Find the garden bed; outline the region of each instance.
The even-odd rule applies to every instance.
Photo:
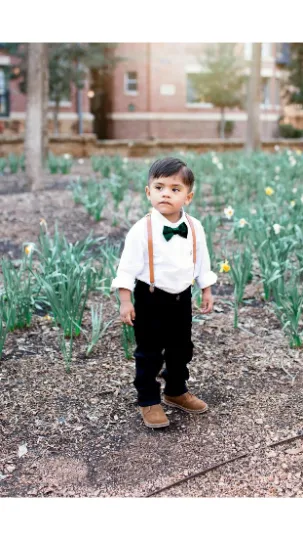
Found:
[[[114,321],[88,358],[85,354],[86,343],[82,334],[75,342],[70,374],[66,372],[57,339],[57,328],[41,314],[34,314],[30,329],[9,333],[0,365],[0,417],[1,421],[0,496],[8,497],[145,497],[169,484],[248,451],[247,456],[171,488],[158,495],[166,497],[302,497],[303,444],[300,439],[272,448],[271,444],[298,434],[303,427],[302,406],[303,371],[302,349],[290,349],[288,342],[269,305],[263,301],[258,288],[251,286],[246,295],[250,302],[239,309],[239,329],[233,329],[232,289],[226,277],[219,273],[219,280],[214,289],[216,304],[213,313],[203,318],[194,306],[193,340],[195,345],[194,357],[190,365],[190,390],[203,398],[209,405],[209,411],[204,415],[194,417],[166,407],[171,423],[168,429],[156,431],[146,429],[137,411],[135,390],[132,383],[134,376],[134,361],[126,360],[121,343],[121,327],[114,297],[102,298],[97,292],[91,295],[87,307],[102,300],[105,320]],[[68,185],[70,177],[49,176],[45,191],[38,193],[17,193],[24,180],[21,174],[14,178],[0,177],[0,202],[2,210],[0,218],[0,253],[14,260],[21,258],[23,242],[37,242],[40,218],[45,218],[52,233],[56,222],[71,243],[86,238],[91,230],[94,237],[111,238],[113,242],[124,237],[127,230],[123,214],[119,215],[116,226],[112,227],[113,207],[108,204],[101,221],[95,222],[82,207],[74,204],[70,190],[60,189]],[[90,323],[88,308],[84,316],[83,327],[88,330]],[[140,215],[140,211],[130,217],[133,223]]]

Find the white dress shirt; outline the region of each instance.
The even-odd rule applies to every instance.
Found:
[[[195,279],[199,287],[203,289],[214,284],[217,280],[217,275],[210,269],[210,260],[203,227],[197,219],[191,218],[195,227],[197,247],[196,265],[194,269],[193,256],[193,241],[191,228],[183,210],[180,220],[175,223],[170,222],[160,212],[153,208],[151,214],[155,286],[169,293],[178,294],[189,287]],[[124,248],[117,271],[117,276],[112,282],[112,289],[122,288],[134,291],[136,278],[150,285],[148,249],[147,218],[143,218],[133,225],[126,236]],[[168,242],[163,235],[163,229],[164,225],[174,228],[179,226],[184,221],[188,225],[188,235],[185,239],[176,233]]]

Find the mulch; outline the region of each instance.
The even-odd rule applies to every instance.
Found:
[[[205,399],[210,410],[202,416],[191,416],[178,410],[165,407],[170,419],[170,427],[163,430],[147,430],[137,410],[135,390],[133,386],[134,362],[125,358],[121,342],[121,326],[114,297],[104,298],[95,293],[90,297],[84,319],[84,329],[90,330],[90,303],[103,302],[105,321],[114,320],[106,334],[87,359],[85,355],[86,343],[83,335],[76,339],[70,373],[66,373],[57,338],[58,330],[40,314],[35,314],[30,329],[9,334],[0,366],[0,497],[302,497],[303,444],[300,438],[271,448],[271,444],[302,433],[303,363],[301,350],[291,349],[269,305],[262,301],[259,288],[253,284],[247,288],[247,302],[239,311],[240,329],[233,329],[233,312],[228,302],[232,297],[232,288],[222,275],[214,289],[216,304],[213,313],[203,318],[194,306],[196,320],[193,324],[194,357],[190,365],[190,391]],[[51,233],[57,220],[59,229],[72,241],[85,238],[91,230],[95,237],[124,238],[127,228],[122,215],[117,227],[112,227],[112,210],[110,202],[101,222],[95,223],[81,206],[75,206],[67,186],[71,177],[48,177],[45,191],[35,194],[23,192],[24,178],[20,175],[15,177],[0,177],[0,254],[17,260],[21,255],[22,243],[37,240],[40,216],[46,218]],[[248,455],[191,479],[185,478],[244,453]],[[183,479],[182,483],[154,495],[156,491]]]

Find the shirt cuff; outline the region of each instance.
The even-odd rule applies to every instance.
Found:
[[[217,279],[217,275],[214,272],[210,271],[200,276],[199,275],[196,279],[197,285],[198,283],[199,288],[203,289],[212,285],[216,283]]]
[[[129,290],[133,292],[135,285],[135,278],[129,274],[120,272],[118,277],[114,278],[111,285],[111,292],[115,289],[119,289],[121,288]]]

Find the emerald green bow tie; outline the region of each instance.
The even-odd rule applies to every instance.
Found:
[[[163,230],[163,234],[166,240],[168,241],[172,238],[174,234],[178,234],[182,237],[187,238],[188,232],[188,228],[185,222],[182,222],[177,228],[173,228],[166,226],[164,226]]]

